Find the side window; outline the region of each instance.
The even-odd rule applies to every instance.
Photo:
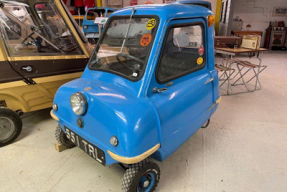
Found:
[[[187,25],[180,27],[173,27],[169,28],[162,51],[159,61],[156,76],[158,83],[165,83],[176,78],[201,69],[205,67],[204,40],[204,28],[203,24],[199,24],[195,25]]]
[[[9,40],[18,40],[20,39],[22,34],[21,27],[18,23],[14,22],[14,21],[7,18],[6,22],[7,26],[5,26],[6,31],[7,31],[7,35]],[[8,28],[12,30],[6,30],[9,29]]]
[[[81,51],[75,41],[61,16],[53,6],[47,3],[43,4],[36,4],[34,8],[39,17],[36,18],[28,11],[29,9],[23,5],[15,5],[11,3],[11,5],[0,8],[0,35],[4,41],[8,54],[13,57],[24,56],[40,56],[81,54]],[[37,20],[40,22],[33,22]]]

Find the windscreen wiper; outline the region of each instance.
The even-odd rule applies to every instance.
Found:
[[[132,17],[135,13],[136,11],[134,7],[132,10],[132,13],[131,13],[128,25],[128,28],[127,28],[123,43],[121,49],[120,53],[122,53],[123,49],[125,45],[126,40],[129,32],[131,21]]]

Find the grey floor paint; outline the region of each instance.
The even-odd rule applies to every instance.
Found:
[[[201,129],[170,157],[163,162],[157,162],[161,169],[161,179],[157,191],[162,192],[273,192],[287,192],[287,73],[287,52],[269,52],[263,56],[263,63],[269,67],[265,70],[260,77],[263,89],[257,92],[240,94],[229,96],[224,96],[217,111],[211,120],[210,126],[206,129]],[[75,148],[58,153],[54,148],[54,131],[57,123],[50,118],[49,110],[42,110],[25,118],[23,132],[16,142],[0,149],[0,191],[18,192],[51,191],[84,191],[99,192],[120,191],[121,179],[124,171],[117,165],[103,167],[79,149]],[[222,86],[220,94],[225,94],[226,87]],[[236,87],[234,91],[244,91],[242,87]],[[220,64],[220,56],[215,59]]]

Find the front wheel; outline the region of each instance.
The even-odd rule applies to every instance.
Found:
[[[76,147],[75,146],[75,144],[69,140],[68,139],[66,136],[65,132],[64,132],[60,126],[61,125],[58,125],[55,131],[55,136],[57,141],[61,144],[67,147],[68,148]]]
[[[7,145],[13,142],[20,134],[22,130],[22,121],[18,114],[14,111],[8,108],[2,107],[0,107],[0,147]]]
[[[126,171],[122,180],[122,192],[154,192],[158,184],[160,177],[160,170],[157,164],[147,159],[144,160],[138,163],[130,165],[130,166]]]

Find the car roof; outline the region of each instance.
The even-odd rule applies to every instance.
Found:
[[[211,10],[212,10],[212,8],[211,3],[207,1],[197,0],[183,0],[181,1],[174,1],[170,4],[184,4],[195,5],[199,5],[207,8]]]
[[[140,5],[127,7],[119,10],[113,13],[111,16],[124,15],[131,15],[131,12],[134,7],[136,9],[136,13],[133,15],[156,15],[160,17],[161,19],[166,20],[171,20],[177,18],[182,18],[201,17],[205,17],[212,14],[211,10],[199,5],[183,4],[149,4],[145,5]]]
[[[108,10],[114,11],[118,10],[117,9],[106,7],[92,7],[87,9],[88,10],[103,10],[104,9],[110,11]]]

